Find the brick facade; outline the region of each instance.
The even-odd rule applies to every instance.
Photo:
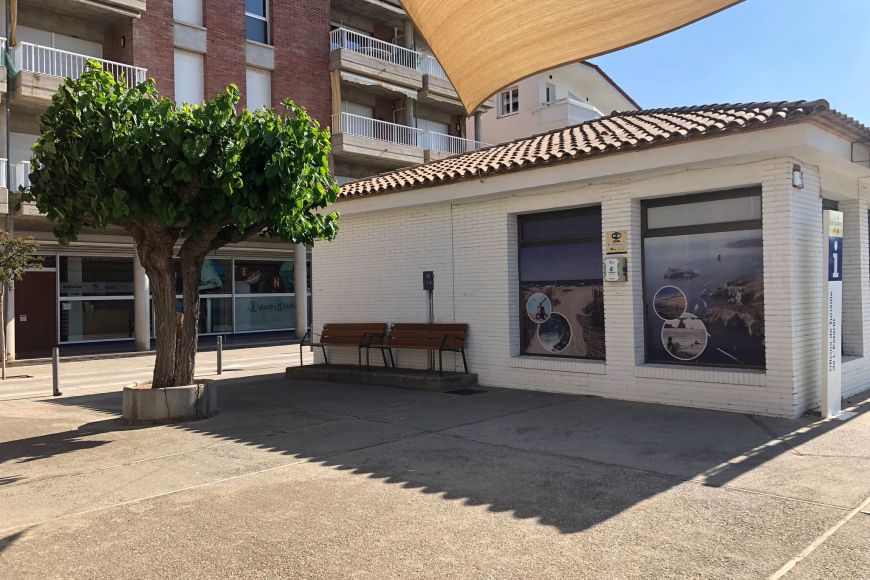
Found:
[[[246,100],[246,89],[245,18],[243,2],[228,2],[224,0],[203,0],[203,22],[207,30],[207,52],[204,56],[204,98],[209,99],[225,90],[228,85],[235,83],[238,87],[241,94],[240,107],[244,107]]]
[[[147,68],[149,78],[155,79],[160,93],[170,98],[174,98],[173,14],[172,0],[149,0],[146,10],[139,19],[132,19],[118,29],[106,34],[103,46],[103,54],[107,59]]]
[[[329,38],[330,4],[329,0],[271,0],[272,38],[275,49],[275,66],[272,83],[272,96],[275,107],[279,108],[280,102],[287,98],[306,108],[315,119],[319,120],[323,127],[329,124],[331,109],[331,97],[329,75]]]

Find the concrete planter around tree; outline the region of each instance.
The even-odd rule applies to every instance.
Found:
[[[125,386],[123,391],[122,412],[123,418],[130,423],[147,422],[169,422],[179,420],[201,419],[217,414],[217,385],[208,380],[198,384],[157,389],[152,389],[148,383],[133,383]]]

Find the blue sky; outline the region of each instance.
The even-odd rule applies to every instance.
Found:
[[[668,35],[592,60],[600,66],[644,108],[721,103],[825,98],[836,109],[870,126],[870,0],[747,0],[740,4]]]

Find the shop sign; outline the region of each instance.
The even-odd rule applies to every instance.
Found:
[[[822,412],[825,417],[833,417],[841,412],[842,384],[842,277],[843,251],[843,213],[838,211],[824,210],[825,254],[825,270],[824,289],[825,305],[823,325],[823,356],[822,389]]]
[[[606,250],[606,254],[618,254],[627,253],[628,232],[624,230],[620,231],[610,231],[606,232],[606,237],[607,243]]]

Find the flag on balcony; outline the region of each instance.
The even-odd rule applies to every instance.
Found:
[[[499,90],[536,73],[617,50],[669,32],[736,4],[738,0],[521,0],[400,0],[406,11],[444,68],[469,114]]]

